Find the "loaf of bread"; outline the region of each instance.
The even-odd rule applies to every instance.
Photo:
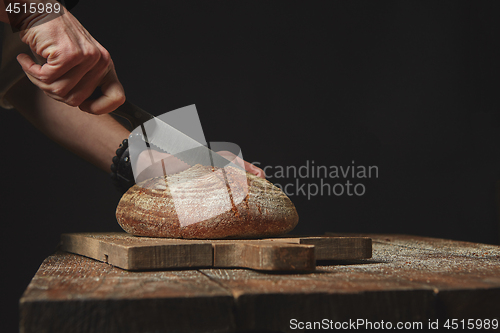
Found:
[[[278,188],[268,181],[234,167],[227,167],[222,169],[197,165],[177,174],[149,179],[133,186],[124,194],[119,203],[116,212],[117,221],[126,232],[139,236],[176,238],[197,239],[251,238],[277,236],[291,231],[298,224],[298,214],[291,200]]]

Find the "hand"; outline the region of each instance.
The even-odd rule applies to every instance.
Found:
[[[37,64],[26,54],[20,54],[17,58],[28,78],[48,96],[71,106],[78,106],[81,110],[94,114],[101,114],[113,111],[125,101],[125,96],[123,88],[117,77],[113,62],[108,51],[93,38],[70,12],[63,8],[63,15],[49,14],[28,17],[23,20],[20,25],[22,41],[30,46],[33,52],[47,61],[42,65]],[[100,86],[103,95],[95,100],[86,100],[98,86]]]
[[[147,179],[160,176],[177,173],[185,170],[192,166],[182,161],[173,155],[156,151],[151,149],[140,152],[138,157],[135,171],[138,176],[136,178],[136,184]],[[265,179],[265,175],[263,170],[246,161],[243,160],[234,154],[228,151],[219,151],[218,154],[227,159],[233,163],[243,167],[248,172]],[[153,159],[154,163],[150,163]]]
[[[244,168],[246,171],[259,177],[265,179],[265,174],[263,170],[256,166],[246,161],[241,159],[241,158],[229,151],[219,151],[218,154],[227,159],[233,163]]]

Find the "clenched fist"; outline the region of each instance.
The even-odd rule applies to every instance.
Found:
[[[82,110],[94,114],[101,114],[113,111],[125,101],[125,96],[123,88],[117,77],[111,56],[107,50],[93,38],[71,13],[61,6],[61,13],[38,13],[21,15],[15,23],[16,28],[20,29],[20,36],[22,41],[27,44],[43,64],[37,64],[28,54],[19,54],[17,59],[30,80],[48,96],[71,106],[77,106]],[[98,85],[101,89],[103,95],[95,100],[87,100]],[[38,0],[43,3],[47,3],[47,1]]]

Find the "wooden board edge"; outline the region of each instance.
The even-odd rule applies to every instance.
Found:
[[[247,268],[256,270],[273,271],[314,271],[316,262],[313,245],[290,244],[281,242],[268,242],[262,241],[258,243],[254,242],[248,243],[243,242],[239,243],[219,242],[213,244],[214,248],[214,267],[223,268]]]
[[[128,269],[128,248],[104,243],[100,239],[89,237],[89,234],[83,233],[73,233],[69,234],[61,234],[61,249],[65,251],[88,257],[105,263],[125,269]]]
[[[170,244],[150,246],[133,247],[129,249],[129,270],[169,269],[186,268],[200,268],[213,267],[213,248],[211,243],[202,243],[178,242],[175,244]]]
[[[127,270],[144,270],[207,267],[212,267],[213,263],[213,251],[211,242],[188,241],[178,240],[170,244],[150,245],[143,246],[127,245],[119,244],[92,237],[94,235],[100,235],[100,233],[70,233],[61,235],[61,249],[65,251],[88,257]]]
[[[372,257],[372,239],[367,237],[349,237],[327,236],[304,236],[300,237],[284,237],[268,239],[270,241],[294,244],[303,244],[314,245],[316,249],[316,260],[343,260],[368,259]]]
[[[367,237],[345,237],[317,236],[274,238],[255,240],[240,240],[236,243],[232,240],[176,240],[170,244],[164,244],[140,246],[119,244],[107,241],[98,237],[101,233],[73,233],[61,235],[62,246],[63,250],[92,258],[126,270],[143,270],[210,267],[237,267],[261,270],[315,270],[316,260],[342,260],[367,259],[372,257],[372,239]]]

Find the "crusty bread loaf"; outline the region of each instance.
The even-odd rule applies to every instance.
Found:
[[[298,222],[298,215],[294,205],[281,190],[266,180],[232,167],[221,169],[197,165],[179,173],[165,177],[152,178],[133,186],[124,194],[119,203],[116,212],[117,221],[125,231],[131,234],[140,236],[197,239],[238,238],[251,238],[275,236],[291,231]]]

